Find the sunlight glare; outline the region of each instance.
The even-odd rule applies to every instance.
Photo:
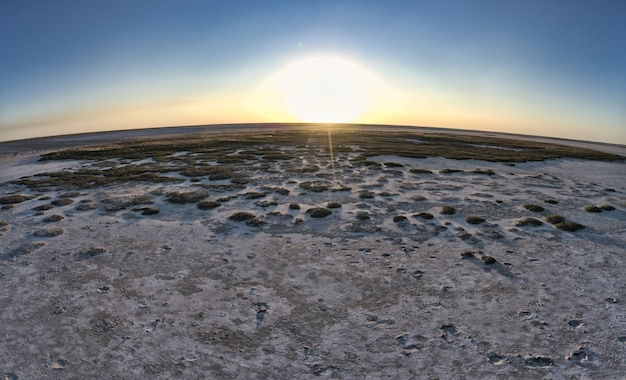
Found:
[[[287,66],[276,75],[284,94],[283,103],[287,111],[298,120],[305,122],[336,123],[350,122],[363,113],[367,104],[368,80],[368,73],[358,65],[345,59],[325,56],[306,58],[293,63]]]

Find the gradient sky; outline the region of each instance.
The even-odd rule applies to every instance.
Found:
[[[355,122],[450,127],[497,131],[626,144],[626,0],[412,1],[239,1],[109,0],[105,1],[25,0],[0,2],[0,140],[94,131],[196,124],[297,121],[272,86],[280,72],[294,62],[313,56],[337,57],[355,64],[368,74],[367,106]]]

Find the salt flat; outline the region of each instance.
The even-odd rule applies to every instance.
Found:
[[[53,153],[55,144],[39,142],[39,148],[3,155],[0,226],[0,332],[0,369],[6,378],[317,378],[620,378],[626,376],[626,273],[626,164],[622,158],[540,144],[535,145],[474,135],[440,134],[426,130],[291,128],[223,129],[214,134],[136,135],[133,142],[46,156],[39,162],[40,154]],[[483,159],[449,159],[478,147]],[[96,143],[92,138],[71,142],[73,148]],[[534,161],[543,154],[553,158]]]

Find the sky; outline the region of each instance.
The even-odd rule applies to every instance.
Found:
[[[459,128],[626,144],[626,0],[534,0],[506,1],[496,0],[280,1],[118,0],[96,1],[72,0],[0,1],[0,141],[83,132],[186,125],[270,122],[346,122]]]

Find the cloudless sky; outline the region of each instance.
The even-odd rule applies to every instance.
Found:
[[[366,109],[354,122],[448,127],[488,130],[626,144],[626,0],[542,0],[340,1],[289,1],[109,0],[105,1],[65,0],[0,1],[0,141],[57,134],[194,124],[298,121],[273,99],[263,83],[292,62],[316,55],[340,57],[365,69],[374,79]]]

